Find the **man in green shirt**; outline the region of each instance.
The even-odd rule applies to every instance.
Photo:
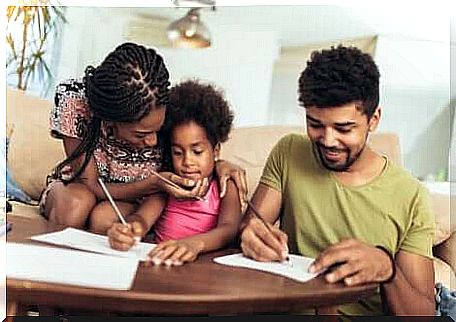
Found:
[[[377,295],[353,304],[321,309],[318,313],[357,315],[389,314],[402,315],[434,315],[434,272],[432,258],[432,243],[434,236],[434,220],[430,210],[427,190],[405,170],[395,165],[385,156],[377,154],[367,144],[369,134],[378,126],[381,114],[379,104],[379,71],[372,58],[354,47],[339,47],[314,53],[299,80],[299,101],[306,111],[307,136],[294,134],[282,138],[270,153],[252,202],[270,225],[270,231],[248,211],[241,226],[241,246],[245,255],[260,261],[284,260],[289,251],[316,258],[310,272],[319,272],[336,263],[343,263],[324,277],[328,283],[341,282],[351,285],[378,281],[381,286]],[[280,229],[272,224],[280,217]]]

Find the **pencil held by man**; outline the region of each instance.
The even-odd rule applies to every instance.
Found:
[[[273,235],[274,235],[274,233],[270,225],[264,220],[262,216],[251,202],[248,199],[247,204],[248,206],[254,216],[261,221],[268,231]],[[292,264],[288,255],[289,252],[287,244],[284,245],[285,249],[286,250],[279,250],[281,257],[286,256],[282,263],[292,265]],[[280,239],[279,242],[281,241]]]
[[[316,258],[309,269],[310,273],[325,273],[324,279],[330,283],[343,283],[349,286],[380,282],[380,292],[361,301],[339,305],[330,311],[346,316],[359,315],[435,315],[434,286],[434,272],[432,248],[435,232],[435,223],[428,192],[422,184],[407,171],[394,163],[386,156],[378,153],[369,145],[369,135],[378,128],[382,113],[379,103],[379,69],[372,56],[354,47],[340,46],[313,52],[298,80],[298,101],[305,110],[306,122],[306,134],[289,134],[278,141],[269,154],[253,198],[254,203],[270,224],[280,219],[282,229],[288,234],[290,248],[303,255]],[[277,242],[275,238],[265,239],[270,234],[256,218],[246,217],[242,224],[244,228],[241,237],[244,254],[256,259],[273,259],[278,257],[273,246]]]
[[[284,232],[268,222],[265,210],[261,215],[255,206],[248,200],[248,205],[247,216],[251,216],[248,221],[250,225],[245,225],[241,226],[241,235],[247,235],[251,238],[243,238],[242,241],[241,246],[245,255],[261,262],[274,261],[278,261],[282,262],[287,261],[289,252],[288,245],[288,237]],[[258,251],[258,245],[262,247],[261,252]]]

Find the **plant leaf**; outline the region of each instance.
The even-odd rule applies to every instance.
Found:
[[[8,56],[6,61],[8,72],[13,71],[17,76],[17,88],[26,89],[30,81],[37,78],[44,80],[54,77],[45,58],[53,53],[46,48],[51,48],[49,42],[54,40],[54,37],[48,37],[51,32],[57,37],[62,25],[67,22],[65,15],[65,7],[55,6],[49,6],[52,0],[40,0],[39,3],[47,5],[35,6],[7,6],[7,18],[8,18],[6,39]]]

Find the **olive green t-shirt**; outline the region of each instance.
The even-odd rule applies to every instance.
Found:
[[[434,219],[429,206],[429,196],[425,187],[405,170],[391,163],[388,159],[382,173],[367,184],[355,187],[345,186],[337,180],[333,173],[321,165],[309,139],[305,135],[291,134],[281,139],[272,150],[266,163],[260,182],[282,193],[281,227],[288,234],[290,252],[315,258],[318,254],[329,246],[348,238],[353,238],[372,245],[382,245],[395,254],[400,250],[432,258],[432,245],[435,230]],[[382,314],[382,307],[379,293],[371,298],[347,305],[343,305],[338,308],[340,313],[350,315],[367,315]]]

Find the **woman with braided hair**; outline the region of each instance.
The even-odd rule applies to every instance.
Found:
[[[148,211],[157,206],[147,197],[155,193],[165,192],[179,199],[189,199],[201,196],[207,189],[207,182],[201,180],[196,182],[178,176],[169,172],[161,172],[162,175],[183,188],[178,189],[161,181],[153,172],[165,170],[167,165],[163,163],[160,130],[163,125],[169,96],[169,74],[163,59],[155,50],[133,43],[124,43],[108,54],[98,67],[87,67],[83,78],[63,81],[56,87],[55,104],[50,116],[50,128],[52,136],[62,140],[67,158],[57,165],[48,178],[48,183],[40,198],[40,209],[42,214],[52,222],[78,228],[87,228],[98,233],[105,233],[118,219],[98,182],[98,177],[104,181],[122,213],[126,217],[136,211]],[[237,166],[225,161],[218,161],[216,169],[223,197],[228,177],[233,179],[238,188],[241,201],[245,200],[246,191],[245,172]]]

